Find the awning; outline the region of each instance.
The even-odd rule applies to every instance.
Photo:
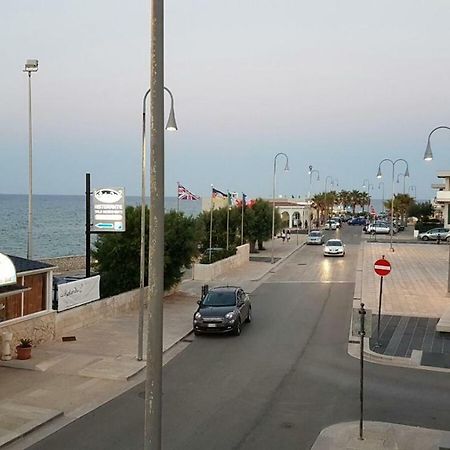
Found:
[[[16,284],[13,284],[5,286],[0,286],[0,298],[17,294],[30,290],[32,288]]]

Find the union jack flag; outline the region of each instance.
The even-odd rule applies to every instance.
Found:
[[[201,198],[200,197],[192,193],[187,189],[179,183],[177,183],[178,185],[178,199],[183,200],[198,200]]]
[[[219,190],[212,187],[212,197],[215,198],[217,197],[222,198],[228,198],[228,195],[225,193]]]

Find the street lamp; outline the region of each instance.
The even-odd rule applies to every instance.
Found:
[[[148,311],[147,357],[145,386],[144,439],[144,450],[160,450],[162,446],[162,349],[164,277],[164,4],[163,0],[155,0],[151,2],[150,22],[151,26],[150,71],[151,104],[150,113],[151,132],[150,139],[150,167],[151,171],[150,184],[149,244],[148,264],[149,270]]]
[[[380,185],[382,185],[382,211],[384,212],[385,193],[385,188],[384,181],[380,181],[378,184],[378,189],[380,189]]]
[[[312,176],[314,172],[316,175],[316,181],[320,181],[319,171],[315,169],[314,170],[312,164],[311,166],[310,164],[308,173],[309,175],[309,193],[308,197],[309,201],[308,215],[309,213],[308,222],[308,234],[311,230],[311,204],[312,184]]]
[[[29,127],[29,156],[28,160],[29,170],[29,181],[28,204],[28,227],[27,250],[27,258],[31,260],[32,254],[32,118],[31,95],[31,74],[38,71],[38,59],[30,59],[26,61],[24,70],[22,71],[28,73],[28,105]]]
[[[399,184],[400,176],[404,177],[403,178],[403,194],[407,193],[406,192],[406,188],[405,183],[406,177],[409,177],[409,172],[407,175],[400,173],[397,176],[397,184]]]
[[[394,252],[393,245],[393,228],[394,206],[394,193],[395,169],[395,165],[399,162],[404,162],[406,165],[406,169],[404,173],[405,176],[409,176],[409,168],[408,163],[405,159],[400,158],[394,161],[386,158],[380,162],[378,167],[377,178],[382,178],[381,165],[385,162],[390,162],[392,165],[392,188],[391,211],[391,216],[390,239],[390,250]]]
[[[430,161],[434,158],[433,157],[430,141],[431,135],[436,131],[440,129],[443,129],[450,130],[450,127],[444,126],[440,126],[435,128],[430,132],[428,137],[426,150],[424,156],[424,160],[426,161]],[[448,293],[450,293],[450,245],[449,247],[449,259],[448,280]],[[448,215],[448,210],[447,212],[447,217]]]
[[[141,219],[140,242],[140,288],[139,307],[138,330],[138,345],[137,358],[140,362],[143,358],[143,337],[144,315],[145,280],[145,200],[146,166],[146,121],[147,99],[151,89],[148,89],[143,98],[142,123],[141,157]],[[172,93],[168,88],[164,87],[164,90],[170,95],[171,103],[169,117],[165,129],[171,131],[177,131],[177,127],[174,110],[174,99]]]
[[[272,235],[271,262],[273,265],[274,261],[274,244],[275,224],[275,198],[276,176],[276,162],[278,157],[280,156],[284,156],[286,160],[284,171],[289,171],[289,162],[287,154],[283,153],[284,152],[280,152],[275,155],[274,159],[273,170],[273,184],[272,207],[273,211],[272,214]]]
[[[367,192],[369,204],[369,210],[370,208],[370,199],[371,201],[370,193],[370,189],[372,189],[373,191],[374,186],[369,181],[369,179],[364,179],[363,181],[363,185],[361,185],[365,188],[367,188]],[[369,212],[370,214],[370,211]]]

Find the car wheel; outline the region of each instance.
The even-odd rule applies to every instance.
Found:
[[[251,308],[249,308],[248,315],[246,321],[248,323],[252,322],[252,312]]]
[[[427,236],[423,236],[422,239],[424,241],[428,241],[429,239],[429,237]]]
[[[238,320],[235,327],[234,331],[234,335],[237,336],[239,336],[241,333],[241,322],[239,318]]]
[[[194,331],[194,335],[196,336],[200,336],[202,334],[200,332],[196,331]]]

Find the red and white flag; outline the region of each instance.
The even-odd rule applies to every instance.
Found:
[[[183,200],[198,200],[201,198],[200,197],[192,193],[187,189],[179,183],[177,183],[178,187],[178,199]]]

